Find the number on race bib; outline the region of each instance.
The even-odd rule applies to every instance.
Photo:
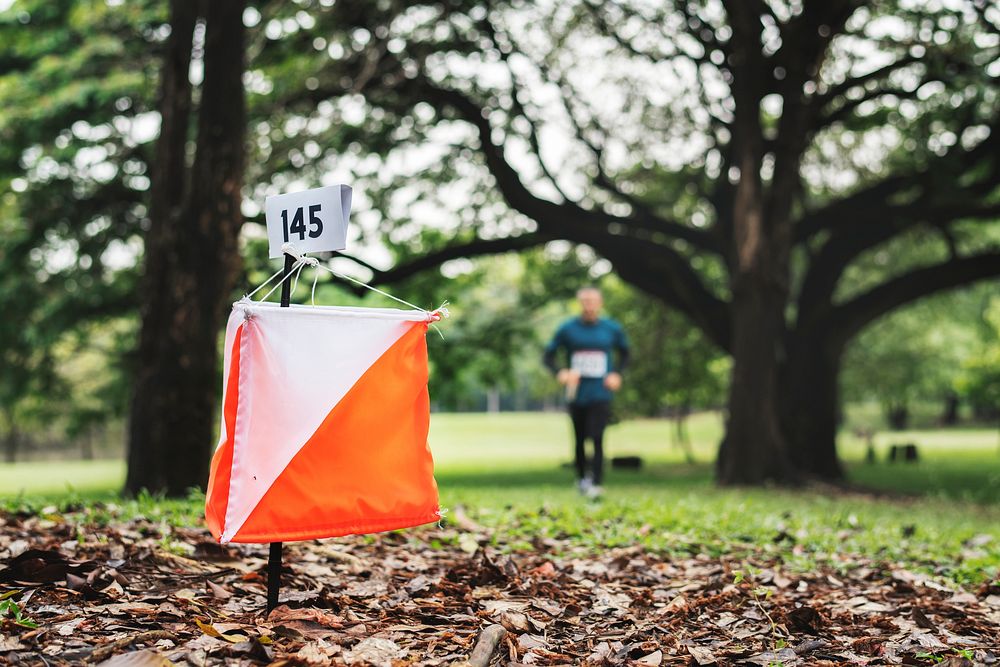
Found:
[[[290,227],[289,224],[287,210],[282,210],[281,213],[283,237],[284,242],[289,242],[291,235],[297,235],[300,242],[306,238],[307,228],[304,218],[304,212],[301,206],[294,210]],[[321,204],[316,204],[308,206],[308,215],[309,219],[308,234],[309,238],[317,238],[322,234],[323,228],[322,220],[317,215],[321,209]]]
[[[608,369],[608,358],[605,352],[597,350],[583,350],[572,353],[571,358],[571,368],[579,373],[582,378],[600,378],[606,376]]]

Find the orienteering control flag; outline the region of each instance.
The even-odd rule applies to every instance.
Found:
[[[425,332],[436,314],[418,310],[308,306],[287,306],[244,299],[234,304],[226,334],[220,442],[212,461],[206,503],[206,522],[219,542],[269,542],[303,540],[385,531],[439,521],[439,506],[431,454],[427,444],[429,413]]]

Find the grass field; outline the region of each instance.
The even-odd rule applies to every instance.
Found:
[[[863,444],[845,436],[842,451],[853,480],[868,487],[895,492],[891,496],[769,489],[718,489],[711,484],[711,462],[722,425],[718,414],[693,416],[689,426],[698,463],[687,466],[681,451],[671,443],[672,424],[658,420],[634,420],[613,426],[608,435],[609,455],[641,455],[647,463],[641,471],[610,471],[606,497],[601,503],[584,503],[572,488],[572,471],[562,466],[570,456],[568,420],[561,414],[441,414],[433,416],[431,437],[443,507],[461,508],[473,519],[503,534],[503,542],[517,546],[545,536],[569,536],[594,547],[638,543],[666,552],[770,551],[783,553],[790,567],[808,568],[817,562],[849,564],[839,553],[858,553],[901,562],[955,579],[975,582],[996,576],[1000,562],[1000,457],[995,430],[912,431],[881,436],[875,441],[881,458],[891,442],[915,442],[921,447],[920,464],[863,464]],[[123,479],[123,465],[117,461],[31,463],[0,466],[0,497],[7,506],[111,498]],[[200,510],[198,503],[163,503],[144,499],[134,510],[166,515],[177,521],[193,521]]]

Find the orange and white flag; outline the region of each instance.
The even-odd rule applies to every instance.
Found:
[[[221,439],[212,462],[206,502],[206,522],[219,542],[269,542],[303,540],[391,530],[439,521],[438,495],[427,437],[429,422],[428,372],[425,333],[437,314],[416,310],[303,306],[286,307],[244,300],[235,303],[226,331]]]

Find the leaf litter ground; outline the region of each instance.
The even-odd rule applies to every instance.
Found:
[[[493,665],[833,665],[837,664],[1000,665],[1000,585],[987,583],[970,589],[887,562],[846,554],[852,567],[833,570],[823,566],[807,574],[788,569],[771,550],[747,557],[668,556],[633,547],[596,551],[567,539],[537,538],[530,549],[505,549],[504,539],[460,514],[451,523],[384,535],[286,544],[281,606],[265,616],[266,545],[218,545],[203,528],[175,527],[141,518],[92,523],[86,513],[47,514],[0,512],[0,663],[16,665],[263,665],[270,664],[440,665],[464,662],[488,627],[499,640],[488,656]]]

